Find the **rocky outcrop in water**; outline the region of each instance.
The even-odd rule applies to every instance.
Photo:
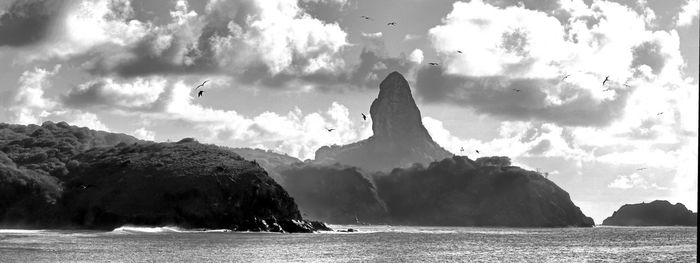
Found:
[[[316,151],[315,161],[323,163],[332,164],[337,162],[346,165],[359,167],[367,171],[383,171],[387,172],[394,168],[407,167],[415,163],[427,164],[433,161],[445,158],[453,155],[434,142],[422,123],[420,112],[411,94],[409,84],[399,72],[392,72],[380,84],[380,91],[378,96],[371,105],[370,112],[372,123],[373,136],[365,140],[344,146],[324,146]]]
[[[649,203],[628,204],[624,205],[611,216],[607,218],[603,221],[603,225],[616,226],[697,226],[697,214],[687,209],[683,204],[679,203],[674,205],[667,201],[663,200],[656,200]]]
[[[129,136],[97,132],[60,123],[46,123],[41,126],[1,125],[0,130],[0,197],[0,227],[112,229],[124,225],[143,225],[152,226],[173,225],[191,228],[222,228],[243,231],[266,231],[309,232],[326,228],[322,223],[303,221],[294,200],[257,163],[246,160],[232,152],[213,145],[204,145],[190,139],[174,143],[156,143],[139,141]]]

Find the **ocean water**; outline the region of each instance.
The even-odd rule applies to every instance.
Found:
[[[505,228],[370,226],[343,226],[333,225],[334,229],[354,228],[360,231],[352,233],[326,232],[310,234],[248,233],[226,232],[222,230],[204,231],[188,231],[173,227],[148,228],[134,227],[123,227],[111,232],[80,231],[20,230],[0,230],[0,262],[444,262],[448,261],[461,262],[697,262],[697,227],[608,227],[539,229]]]

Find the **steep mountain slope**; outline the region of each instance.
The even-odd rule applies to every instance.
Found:
[[[434,142],[422,123],[420,112],[413,99],[409,85],[403,76],[397,72],[392,72],[381,82],[378,98],[373,101],[370,110],[372,121],[373,136],[365,140],[344,146],[325,146],[317,150],[315,158],[316,162],[331,164],[336,162],[347,165],[359,167],[367,171],[383,171],[387,172],[394,168],[407,167],[415,163],[427,164],[436,160],[441,160],[453,155]]]

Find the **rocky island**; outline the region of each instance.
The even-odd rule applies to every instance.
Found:
[[[138,225],[153,226],[174,225],[188,228],[227,229],[242,231],[308,232],[316,230],[328,230],[323,223],[304,221],[294,201],[257,163],[246,160],[232,152],[213,145],[201,144],[192,139],[184,139],[176,143],[143,142],[126,135],[94,131],[61,123],[47,122],[40,126],[0,124],[0,227],[113,229],[125,225]]]
[[[603,225],[612,226],[697,226],[697,214],[689,210],[681,203],[677,203],[674,205],[667,201],[663,200],[656,200],[649,203],[628,204],[624,205],[611,216],[607,218],[603,221]]]

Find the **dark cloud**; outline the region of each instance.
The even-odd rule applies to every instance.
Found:
[[[638,46],[634,48],[632,52],[633,58],[631,66],[634,68],[640,65],[648,65],[652,70],[653,74],[659,74],[663,69],[665,65],[667,59],[661,51],[662,47],[660,43],[653,41],[655,42],[645,42]]]
[[[212,52],[208,49],[199,49],[193,46],[188,46],[182,38],[175,35],[169,41],[167,48],[159,52],[157,51],[158,41],[156,35],[151,35],[141,40],[129,50],[122,54],[107,55],[103,57],[97,57],[89,64],[87,69],[91,74],[98,75],[116,75],[122,77],[131,77],[155,75],[166,75],[210,72],[214,72],[216,68],[213,64]],[[182,63],[183,60],[191,61],[191,63]]]
[[[404,57],[390,57],[379,55],[374,51],[366,49],[360,53],[359,62],[356,66],[335,72],[331,71],[318,71],[314,73],[300,75],[296,74],[283,72],[276,74],[272,74],[266,66],[262,65],[247,68],[245,71],[237,76],[240,83],[260,86],[270,88],[287,88],[291,86],[307,84],[314,85],[319,91],[336,91],[371,88],[377,88],[383,77],[394,71],[407,72],[415,65]]]
[[[588,91],[569,83],[560,83],[559,79],[533,79],[517,78],[513,79],[502,76],[478,77],[470,77],[447,74],[441,67],[424,67],[419,69],[416,78],[416,95],[427,103],[448,103],[473,109],[480,113],[493,115],[512,120],[536,120],[554,123],[565,126],[604,126],[621,117],[628,97],[631,90],[615,89],[616,97],[612,100],[599,101]],[[559,95],[559,99],[566,102],[559,105],[552,105],[546,101],[547,95],[541,90],[555,85],[562,85]]]
[[[550,141],[545,139],[545,140],[540,141],[537,145],[533,146],[527,153],[533,155],[539,155],[547,151],[551,148],[551,143]]]
[[[83,108],[87,107],[103,105],[107,105],[111,104],[109,99],[104,94],[104,90],[105,82],[99,81],[101,82],[96,82],[89,85],[84,88],[75,88],[70,90],[66,95],[62,96],[62,101],[64,105],[74,108]]]
[[[74,88],[60,96],[59,100],[65,107],[76,109],[101,109],[118,111],[123,110],[130,112],[139,112],[143,113],[152,112],[160,112],[164,110],[168,102],[172,100],[173,90],[170,86],[166,84],[166,88],[152,101],[148,101],[146,94],[131,94],[127,92],[121,92],[115,91],[116,87],[107,87],[107,85],[121,85],[117,83],[109,83],[104,80],[97,80]],[[142,88],[150,88],[148,84],[144,84]]]
[[[50,30],[56,19],[66,2],[62,0],[17,0],[11,4],[9,8],[4,12],[0,12],[0,46],[21,46],[34,44],[42,40],[50,34]]]

